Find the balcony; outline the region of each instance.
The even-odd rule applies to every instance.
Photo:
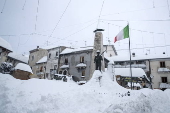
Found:
[[[160,88],[166,88],[170,89],[170,83],[160,83]]]
[[[65,64],[61,66],[60,69],[68,69],[69,67],[69,65],[65,65]]]
[[[165,67],[158,67],[158,73],[169,73],[170,71],[170,69],[169,69]]]
[[[76,65],[76,68],[86,68],[86,64],[84,63],[80,63]]]
[[[131,67],[134,68],[139,68],[146,69],[146,65],[144,64],[132,64]],[[130,65],[116,65],[113,67],[118,68],[130,68]]]

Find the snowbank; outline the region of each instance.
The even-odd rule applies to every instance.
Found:
[[[115,82],[111,80],[112,76],[107,73],[102,73],[98,71],[95,71],[94,75],[90,81],[85,84],[80,86],[73,82],[65,82],[54,80],[38,79],[20,80],[16,79],[9,75],[0,73],[0,111],[3,113],[62,113],[169,113],[170,109],[170,90],[165,90],[165,92],[159,90],[141,89],[143,90],[132,91],[124,88],[120,86]],[[131,97],[126,95],[129,90]],[[103,78],[100,81],[96,78],[101,77]]]
[[[29,72],[33,74],[33,73],[29,65],[21,63],[18,63],[15,68],[16,71],[17,69]]]

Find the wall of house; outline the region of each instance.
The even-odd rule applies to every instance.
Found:
[[[114,51],[113,45],[104,45],[103,47],[103,51],[107,50],[105,53],[107,56],[108,57],[116,56],[115,49]]]
[[[9,52],[7,51],[6,50],[6,49],[0,47],[1,52],[0,53],[0,64],[3,62],[5,62],[7,58],[7,56]]]
[[[68,66],[69,64],[68,74],[66,75],[71,75],[76,76],[79,80],[80,81],[86,80],[86,81],[90,79],[90,75],[91,65],[92,57],[91,59],[92,55],[92,50],[87,50],[89,51],[84,51],[73,53],[62,55],[60,55],[60,59],[59,70],[60,71],[64,72],[65,69],[60,69],[60,68],[63,64],[64,66],[65,58],[68,58]],[[86,68],[79,69],[77,68],[76,67],[77,64],[80,64],[80,57],[83,56],[84,56],[84,63],[86,64]],[[82,75],[82,71],[84,70],[85,72],[85,78],[81,77]]]
[[[167,82],[169,82],[170,84],[170,73],[166,72],[158,72],[158,68],[160,68],[160,63],[161,61],[165,61],[165,64],[166,68],[170,69],[170,59],[166,59],[166,60],[152,61],[150,62],[151,66],[151,75],[154,76],[152,80],[152,81],[154,84],[153,83],[153,88],[160,88],[160,84],[162,81],[161,77],[167,77]]]
[[[58,66],[58,61],[60,52],[60,48],[58,47],[59,48],[55,48],[48,50],[47,63],[47,64],[46,68],[47,66],[46,73],[50,74],[50,69],[54,69],[54,67],[55,65],[57,70]],[[58,55],[56,57],[56,53],[57,51]],[[49,54],[51,54],[51,55],[49,59]]]
[[[14,70],[12,74],[13,76],[13,77],[17,79],[26,80],[30,79],[31,73],[29,72],[24,71],[20,70],[15,70],[15,72]]]
[[[31,78],[37,78],[37,77],[41,79],[43,79],[46,75],[46,64],[48,63],[38,63],[40,64],[35,64],[37,65],[33,67],[37,69],[33,69],[35,70],[35,74],[31,76],[33,77]],[[41,72],[42,72],[44,73],[40,75],[37,74]]]
[[[33,74],[31,77],[34,78],[38,78],[36,74],[37,70],[37,67],[36,62],[38,62],[42,57],[47,56],[48,53],[47,50],[39,48],[40,49],[35,50],[37,51],[30,52],[29,58],[29,62],[28,63],[31,68],[32,68]],[[34,59],[32,59],[32,56],[34,56]]]

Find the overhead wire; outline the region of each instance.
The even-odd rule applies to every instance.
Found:
[[[152,8],[154,7],[142,9],[128,11],[121,12],[117,12],[112,14],[106,14],[100,16],[107,16],[119,14],[128,13],[137,12],[147,10],[151,10],[156,8],[160,8],[167,7],[167,5],[162,6],[156,7]]]
[[[35,27],[35,32],[37,28],[37,22],[39,9],[39,0],[36,1],[38,1],[37,8],[36,18]]]
[[[25,0],[24,3],[22,10],[24,10],[25,6],[27,0]]]
[[[71,2],[71,0],[70,0],[65,9],[58,21],[54,28],[49,36],[47,40],[50,38],[57,27],[61,20],[66,11],[69,6]]]
[[[100,18],[103,7],[105,0],[103,0],[101,8],[98,19],[97,28],[98,28],[100,20]]]
[[[95,22],[94,22],[87,26],[82,28],[82,29],[79,30],[63,38],[59,38],[62,40],[67,38],[76,34],[89,27],[97,22],[96,20]],[[57,42],[56,40],[54,43]]]
[[[6,4],[6,1],[8,0],[5,0],[5,1],[3,5],[3,9],[2,7],[1,13],[3,13],[4,8]]]

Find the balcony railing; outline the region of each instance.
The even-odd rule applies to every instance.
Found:
[[[165,67],[158,67],[157,71],[158,69],[158,73],[170,73],[170,69]]]
[[[170,82],[166,83],[163,83],[159,82],[160,86],[159,84],[160,88],[166,88],[170,89]]]

